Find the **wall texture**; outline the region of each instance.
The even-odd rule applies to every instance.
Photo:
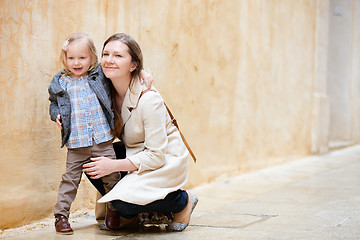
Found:
[[[44,0],[0,0],[0,42],[1,68],[0,83],[0,193],[0,229],[14,227],[52,215],[58,184],[65,167],[66,149],[60,149],[60,133],[55,124],[49,120],[47,88],[53,75],[59,70],[58,57],[63,42],[70,33],[82,31],[92,36],[100,53],[104,39],[116,32],[125,32],[133,36],[139,43],[144,53],[145,67],[155,78],[155,85],[173,111],[187,139],[198,158],[198,164],[190,164],[188,188],[225,176],[233,175],[290,160],[297,157],[311,154],[313,143],[321,131],[314,131],[314,126],[320,127],[320,120],[328,106],[322,107],[314,96],[319,74],[327,70],[321,69],[321,52],[327,47],[319,37],[327,35],[319,32],[328,22],[325,14],[319,14],[327,10],[326,0],[298,0],[294,1],[274,0],[221,0],[172,1],[162,0],[64,0],[60,1]],[[95,191],[87,180],[83,180],[72,210],[94,207]]]

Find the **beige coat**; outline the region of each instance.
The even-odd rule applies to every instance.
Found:
[[[131,91],[128,88],[121,110],[121,115],[124,125],[124,129],[121,138],[125,144],[127,157],[139,170],[130,173],[117,183],[111,191],[99,200],[99,202],[106,202],[117,199],[136,204],[143,205],[164,198],[169,193],[178,190],[186,183],[188,174],[188,152],[177,129],[172,123],[161,96],[158,92],[152,91],[146,91],[139,100],[141,92],[147,88],[136,81]]]

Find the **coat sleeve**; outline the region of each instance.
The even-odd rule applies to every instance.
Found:
[[[57,97],[54,93],[52,89],[52,86],[56,80],[57,82],[61,75],[61,72],[58,72],[53,78],[48,89],[50,105],[49,106],[49,111],[50,117],[52,121],[56,121],[56,118],[57,116],[60,112],[59,105],[58,107]]]
[[[144,145],[144,150],[127,158],[138,168],[138,174],[148,170],[155,170],[161,167],[165,164],[165,160],[166,148],[168,142],[168,138],[166,128],[166,124],[167,112],[163,102],[163,100],[159,94],[151,91],[150,91],[141,97],[138,106],[138,113],[142,119],[145,136]]]

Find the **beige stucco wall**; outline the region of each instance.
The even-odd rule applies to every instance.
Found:
[[[330,134],[329,138],[333,145],[339,145],[348,143],[352,144],[359,141],[360,107],[360,53],[360,10],[359,12],[360,1],[354,0],[331,0],[330,5],[329,24],[330,24],[328,53],[329,57],[328,66],[328,91],[329,95],[332,99],[330,106]]]
[[[274,0],[220,0],[175,1],[159,0],[144,1],[92,0],[28,0],[0,0],[0,38],[1,69],[0,82],[0,193],[0,229],[18,226],[52,215],[52,209],[56,199],[56,192],[65,165],[66,149],[60,149],[60,132],[48,116],[48,97],[47,88],[53,75],[59,70],[58,59],[59,50],[67,36],[73,32],[82,31],[92,35],[99,52],[105,39],[115,32],[125,32],[137,39],[144,53],[145,67],[156,79],[155,84],[174,113],[187,139],[198,158],[198,164],[190,164],[188,188],[225,176],[233,175],[290,160],[297,157],[310,154],[313,139],[317,136],[313,126],[320,126],[318,112],[324,109],[314,101],[314,91],[319,71],[317,64],[321,50],[318,39],[319,25],[325,18],[319,19],[319,10],[324,7],[321,0],[298,0],[294,1]],[[93,187],[84,180],[72,209],[92,208],[95,200]]]

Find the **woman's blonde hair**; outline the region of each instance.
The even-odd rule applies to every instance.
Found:
[[[64,68],[65,74],[66,75],[70,75],[71,73],[67,66],[66,61],[67,56],[66,52],[68,45],[77,41],[84,41],[88,48],[91,60],[91,63],[88,72],[92,71],[93,70],[97,67],[98,63],[98,59],[96,51],[96,48],[93,41],[90,36],[84,33],[78,32],[70,35],[64,43],[61,50],[60,57],[60,63],[63,68]]]

